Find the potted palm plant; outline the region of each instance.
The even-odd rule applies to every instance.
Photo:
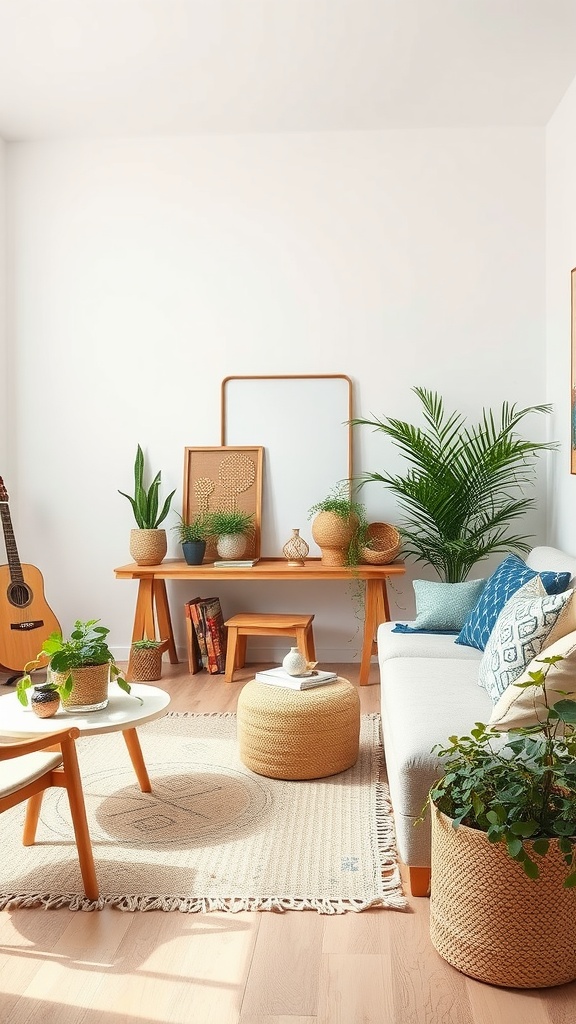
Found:
[[[349,565],[357,565],[360,560],[360,553],[367,539],[367,520],[364,505],[353,498],[350,483],[346,481],[336,485],[325,498],[311,506],[308,512],[308,518],[314,517],[311,528],[313,538],[321,550],[321,562],[326,565],[338,566]]]
[[[31,673],[38,669],[48,667],[48,681],[42,687],[44,691],[57,691],[64,709],[72,714],[100,710],[108,704],[108,682],[112,677],[126,693],[131,693],[131,688],[116,663],[107,641],[109,629],[98,624],[100,620],[89,620],[85,622],[77,620],[69,637],[65,639],[60,632],[52,633],[42,646],[37,658],[27,664],[17,686],[17,698],[26,707],[28,703],[28,689],[33,685]]]
[[[254,532],[254,515],[240,510],[216,510],[208,515],[207,526],[209,535],[216,539],[216,549],[220,558],[234,560],[243,558],[249,539]]]
[[[132,530],[130,536],[130,552],[135,562],[140,565],[153,565],[161,563],[167,552],[167,541],[165,529],[160,528],[168,513],[175,489],[169,494],[159,511],[159,491],[161,480],[161,471],[157,473],[147,490],[144,485],[144,455],[141,447],[138,443],[134,467],[134,492],[133,496],[121,491],[118,492],[128,499],[131,505],[138,528]]]
[[[467,737],[452,736],[438,752],[444,760],[444,775],[431,787],[432,859],[430,925],[432,943],[442,957],[464,973],[491,984],[514,987],[546,987],[576,980],[576,944],[573,933],[576,903],[576,703],[546,677],[564,659],[559,655],[538,659],[543,668],[529,674],[530,678],[511,687],[529,691],[523,701],[535,706],[536,723],[504,733],[478,722]]]
[[[534,482],[536,459],[540,452],[557,447],[555,443],[529,441],[519,436],[516,427],[531,413],[551,413],[551,405],[540,405],[519,409],[515,405],[503,404],[499,417],[484,409],[481,421],[475,426],[467,427],[463,416],[456,412],[446,415],[442,398],[437,393],[415,386],[414,391],[421,403],[426,424],[424,428],[394,418],[372,419],[357,418],[350,421],[355,425],[368,425],[388,436],[410,464],[405,474],[365,472],[359,482],[377,481],[386,484],[398,498],[404,518],[400,525],[404,553],[434,568],[443,582],[454,583],[465,581],[472,566],[494,553],[526,553],[529,549],[527,537],[513,532],[510,526],[536,505],[533,498],[524,496],[524,488]]]
[[[206,540],[210,533],[210,521],[205,515],[197,514],[187,521],[182,515],[178,514],[179,522],[172,528],[177,531],[186,563],[190,565],[201,565],[206,551]]]

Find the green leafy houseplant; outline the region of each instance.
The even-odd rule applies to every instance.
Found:
[[[461,824],[485,832],[489,843],[504,843],[510,857],[519,863],[530,878],[539,878],[538,858],[546,856],[552,839],[556,839],[567,867],[564,887],[576,887],[576,864],[573,859],[576,842],[576,701],[564,698],[551,705],[547,688],[547,676],[553,666],[563,658],[556,656],[540,659],[544,668],[530,674],[530,681],[516,685],[523,688],[534,686],[542,692],[542,714],[538,724],[510,730],[508,741],[502,744],[502,733],[479,722],[468,736],[450,736],[447,746],[434,748],[444,760],[444,775],[430,788],[430,798],[435,806],[453,821],[454,829]]]
[[[204,541],[210,535],[211,529],[210,520],[205,516],[199,514],[186,521],[182,515],[177,514],[179,521],[173,528],[177,533],[181,543]]]
[[[139,640],[133,641],[131,646],[137,650],[157,650],[163,644],[162,640],[151,639],[147,638],[144,638]]]
[[[208,515],[207,520],[208,535],[216,537],[220,537],[224,535],[241,535],[246,536],[251,534],[254,530],[254,514],[236,510],[229,511],[217,510]]]
[[[336,485],[325,498],[311,506],[308,511],[308,519],[322,512],[332,513],[352,527],[352,535],[346,550],[346,564],[353,566],[359,564],[361,548],[367,543],[367,530],[368,524],[364,505],[352,497],[350,485],[346,482]]]
[[[130,685],[123,676],[121,670],[116,664],[106,640],[110,629],[98,625],[99,620],[91,620],[84,622],[77,620],[69,638],[65,639],[60,633],[55,632],[44,642],[37,658],[27,664],[24,669],[24,674],[19,680],[17,686],[17,695],[21,704],[27,706],[28,700],[27,690],[33,685],[31,674],[34,670],[46,667],[47,662],[51,670],[58,673],[69,673],[76,668],[108,664],[111,676],[126,693],[132,692]],[[63,701],[70,696],[73,686],[73,675],[69,674],[62,685],[52,682],[46,683],[44,688],[55,690]]]
[[[406,474],[367,472],[361,477],[361,485],[371,481],[385,483],[398,498],[404,518],[399,527],[405,552],[417,561],[432,565],[443,582],[463,582],[475,564],[493,553],[528,552],[527,536],[512,532],[510,525],[535,506],[534,498],[524,497],[523,488],[534,481],[536,460],[541,451],[555,448],[556,444],[525,440],[518,435],[517,426],[531,413],[550,413],[551,405],[539,405],[521,409],[504,402],[498,419],[491,410],[484,410],[480,422],[472,427],[465,426],[465,417],[456,412],[446,415],[442,398],[434,392],[416,386],[413,390],[421,402],[426,428],[393,418],[353,419],[351,424],[371,426],[389,437],[410,465]]]
[[[158,529],[168,514],[175,489],[169,494],[159,513],[159,491],[161,480],[161,471],[157,473],[147,490],[143,483],[144,473],[144,455],[141,447],[138,443],[134,467],[134,495],[131,496],[122,491],[118,492],[128,499],[132,507],[138,529],[147,530]]]

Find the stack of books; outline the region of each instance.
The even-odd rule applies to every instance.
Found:
[[[281,665],[280,667],[256,672],[255,677],[257,681],[271,685],[283,687],[298,690],[304,690],[326,684],[335,682],[338,677],[336,672],[316,670],[313,670],[300,676],[290,676]]]
[[[197,646],[197,651],[202,667],[212,674],[225,673],[226,649],[226,630],[219,599],[215,597],[203,599],[198,597],[186,603],[185,610],[193,625],[193,632]]]

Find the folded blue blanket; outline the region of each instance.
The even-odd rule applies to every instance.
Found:
[[[395,633],[416,634],[427,634],[450,635],[456,636],[459,635],[459,630],[422,629],[408,626],[407,624],[397,623],[391,631]]]

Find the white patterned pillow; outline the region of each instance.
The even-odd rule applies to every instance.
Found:
[[[495,704],[501,695],[522,673],[528,664],[540,653],[563,611],[567,609],[573,596],[573,591],[552,595],[546,594],[538,577],[526,584],[515,593],[504,606],[491,633],[480,664],[478,683],[486,688]],[[539,589],[534,594],[535,586]]]
[[[553,666],[546,678],[546,694],[550,706],[562,699],[576,700],[576,629],[542,649],[538,657],[532,661],[514,683],[509,686],[500,697],[494,707],[489,722],[491,728],[504,732],[514,728],[524,728],[539,724],[545,720],[547,711],[542,687],[520,685],[531,681],[531,673],[545,669],[542,659],[553,656],[563,658]]]

